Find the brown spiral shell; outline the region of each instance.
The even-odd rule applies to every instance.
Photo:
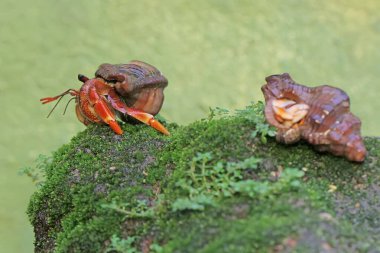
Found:
[[[361,162],[365,160],[366,150],[360,132],[361,122],[357,117],[350,112],[350,103],[348,95],[341,89],[326,85],[319,86],[313,88],[298,84],[293,81],[289,74],[285,73],[281,75],[273,75],[266,78],[267,84],[263,85],[261,89],[264,95],[266,104],[265,109],[265,115],[267,122],[277,128],[277,134],[276,139],[280,142],[288,144],[303,139],[310,143],[319,151],[327,151],[338,156],[344,156],[351,161]],[[293,101],[297,104],[306,104],[309,108],[306,115],[300,122],[291,126],[285,126],[279,122],[272,105],[274,100],[287,99]]]
[[[163,89],[168,85],[168,81],[156,67],[144,62],[135,60],[125,64],[111,64],[105,63],[99,66],[99,67],[95,74],[96,77],[101,78],[110,83],[114,83],[114,86],[117,92],[124,100],[128,106],[138,109],[151,114],[156,115],[161,109],[164,99]]]

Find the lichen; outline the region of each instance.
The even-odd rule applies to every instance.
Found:
[[[377,243],[380,239],[378,228],[380,224],[379,190],[380,164],[380,140],[376,138],[365,138],[369,154],[364,164],[351,163],[342,158],[315,152],[313,148],[304,143],[288,146],[278,144],[268,135],[263,143],[262,135],[257,135],[256,125],[260,120],[251,120],[243,113],[199,120],[187,126],[167,125],[172,135],[167,137],[144,125],[121,125],[125,133],[121,136],[115,135],[108,127],[97,125],[90,126],[53,154],[53,159],[45,168],[46,180],[33,196],[27,211],[35,231],[35,252],[115,252],[114,243],[130,238],[126,246],[134,248],[130,252],[194,252],[330,252],[364,252],[380,250]],[[173,202],[190,194],[177,183],[187,177],[192,159],[198,154],[213,152],[208,165],[238,163],[252,157],[260,159],[257,168],[245,170],[241,180],[252,180],[276,186],[287,168],[296,168],[304,174],[296,188],[283,185],[268,193],[251,196],[235,192],[230,196],[216,195],[215,203],[199,210],[172,209]],[[215,188],[209,183],[202,190],[207,196]],[[260,129],[269,130],[260,125]]]

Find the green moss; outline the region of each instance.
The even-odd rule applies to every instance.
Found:
[[[143,171],[155,161],[155,155],[165,143],[164,137],[147,128],[140,126],[134,126],[124,125],[125,134],[121,136],[116,136],[105,127],[91,126],[72,140],[70,144],[66,145],[57,151],[54,155],[53,163],[46,168],[46,181],[41,189],[32,198],[28,211],[31,221],[35,225],[36,241],[40,240],[39,235],[48,241],[57,243],[57,252],[97,252],[104,247],[104,241],[115,233],[120,231],[120,224],[123,220],[123,216],[113,211],[102,208],[101,204],[108,203],[111,199],[117,201],[125,201],[135,197],[150,198],[152,186],[143,184],[144,178]],[[53,251],[53,243],[48,244],[36,243],[36,249],[42,251]],[[86,238],[86,245],[91,245],[91,250],[79,242],[80,238]]]
[[[293,226],[300,216],[300,210],[297,210],[287,203],[284,198],[262,202],[263,201],[251,201],[245,198],[237,199],[232,201],[222,202],[218,208],[211,208],[201,213],[197,213],[187,214],[186,217],[180,216],[174,219],[172,224],[165,226],[171,230],[165,233],[175,235],[164,248],[164,252],[180,251],[181,252],[254,252],[267,249],[273,246],[285,236],[295,232]]]
[[[45,167],[46,181],[33,196],[30,202],[28,213],[36,235],[35,252],[103,252],[110,248],[111,238],[137,238],[132,242],[136,250],[148,249],[153,242],[162,245],[162,252],[263,252],[283,250],[299,252],[314,252],[330,247],[340,251],[356,250],[360,252],[379,249],[376,243],[380,238],[376,228],[380,225],[379,172],[380,141],[375,138],[366,138],[369,155],[364,164],[357,164],[326,154],[317,153],[305,143],[288,146],[279,145],[269,137],[264,145],[262,136],[254,137],[255,124],[259,124],[261,115],[256,111],[252,118],[241,112],[236,116],[228,116],[198,121],[182,128],[174,124],[168,126],[172,135],[167,137],[144,125],[122,125],[125,135],[117,136],[106,126],[90,126],[53,154],[53,161]],[[172,204],[177,200],[188,196],[189,192],[177,184],[189,175],[190,161],[200,153],[212,152],[212,158],[207,161],[209,166],[240,162],[250,157],[261,158],[257,168],[245,169],[241,179],[265,183],[277,190],[251,196],[235,192],[231,196],[215,194],[211,181],[202,190],[205,195],[217,196],[213,205],[206,205],[202,211],[173,211]],[[297,182],[297,187],[291,187],[292,181],[287,181],[278,188],[284,168],[297,168],[305,172],[301,183]],[[336,191],[328,192],[332,185],[337,186]],[[261,131],[270,131],[264,126],[260,126]]]

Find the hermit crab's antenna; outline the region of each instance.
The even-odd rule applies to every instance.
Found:
[[[78,95],[78,91],[73,89],[68,89],[68,90],[56,96],[52,97],[41,98],[40,100],[42,103],[43,104],[49,103],[58,99],[58,101],[57,102],[49,113],[47,117],[48,118],[52,113],[55,109],[61,100],[65,95],[69,94],[73,96],[77,96]],[[66,109],[68,105],[66,105],[65,112],[66,110]],[[70,99],[69,103],[71,101]]]
[[[66,111],[68,107],[68,106],[72,100],[76,99],[76,97],[74,97],[70,99],[67,103],[64,110],[63,115],[65,115]]]

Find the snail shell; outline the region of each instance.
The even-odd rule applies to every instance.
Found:
[[[341,89],[326,85],[319,86],[313,88],[298,84],[293,81],[289,74],[285,73],[281,75],[273,75],[266,78],[267,84],[263,85],[262,89],[265,99],[266,104],[265,109],[265,115],[267,122],[277,128],[277,141],[288,144],[296,142],[303,139],[310,143],[319,151],[326,151],[338,156],[344,156],[351,161],[361,162],[365,160],[366,150],[360,132],[361,122],[357,117],[350,112],[350,103],[348,95]]]
[[[134,60],[126,64],[110,64],[106,63],[99,66],[98,70],[96,71],[95,76],[101,78],[110,83],[114,83],[114,86],[118,94],[123,97],[124,100],[128,106],[138,109],[151,114],[156,115],[161,109],[164,99],[163,89],[168,85],[168,81],[156,67],[141,61]]]

